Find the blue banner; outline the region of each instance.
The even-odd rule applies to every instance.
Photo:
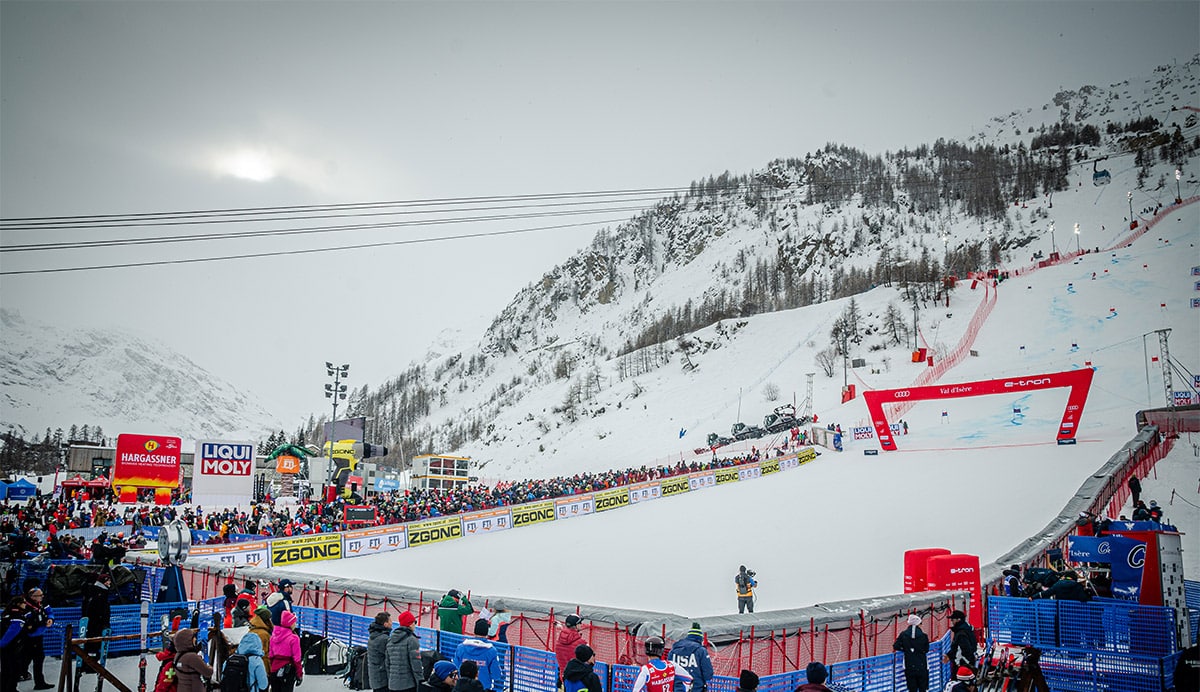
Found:
[[[1110,531],[1176,531],[1176,526],[1150,521],[1117,521],[1111,523],[1107,530]]]
[[[1114,597],[1136,601],[1140,600],[1140,591],[1143,569],[1146,558],[1146,546],[1144,542],[1122,537],[1111,537],[1117,540],[1112,544],[1111,561],[1112,591]]]

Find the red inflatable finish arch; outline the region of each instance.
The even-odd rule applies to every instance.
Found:
[[[1091,367],[1071,371],[955,384],[924,386],[886,390],[873,390],[862,393],[882,449],[893,452],[897,448],[882,406],[886,404],[898,404],[923,400],[949,399],[1009,393],[1063,387],[1069,387],[1070,391],[1064,415],[1057,434],[1057,444],[1074,444],[1077,425],[1083,411],[1094,373]]]

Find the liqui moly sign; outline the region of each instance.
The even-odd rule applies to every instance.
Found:
[[[216,509],[248,506],[252,498],[255,469],[255,444],[249,441],[202,440],[197,442],[192,475],[192,502],[203,507]]]
[[[200,444],[197,456],[198,474],[203,475],[230,476],[247,476],[252,475],[255,455],[253,443],[204,442]]]

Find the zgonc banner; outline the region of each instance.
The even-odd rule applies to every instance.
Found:
[[[119,434],[117,441],[111,483],[112,487],[174,488],[179,486],[181,462],[181,439],[177,437],[151,435]]]
[[[430,520],[413,523],[408,526],[408,541],[410,547],[460,538],[463,536],[461,517],[456,516]]]
[[[192,503],[205,507],[221,508],[232,507],[249,507],[253,498],[255,444],[249,441],[202,440],[197,442],[193,468],[192,491]]]
[[[335,559],[340,559],[342,555],[342,535],[337,533],[318,534],[282,539],[274,539],[271,543],[271,567],[307,562]]]

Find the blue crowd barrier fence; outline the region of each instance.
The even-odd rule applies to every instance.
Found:
[[[1053,600],[1033,600],[1011,597],[991,597],[987,602],[990,639],[997,642],[1032,646],[1042,649],[1098,649],[1111,653],[1150,657],[1163,657],[1178,651],[1173,608],[1145,605],[1112,599],[1100,599],[1087,603]]]
[[[1107,690],[1111,692],[1162,692],[1171,678],[1174,665],[1171,661],[1179,656],[1150,657],[1115,654],[1099,651],[1084,651],[1065,649],[1042,649],[1040,667],[1050,688],[1056,692],[1092,692],[1096,690]]]
[[[1185,604],[1188,610],[1188,616],[1191,634],[1193,641],[1200,639],[1200,581],[1184,580]]]

